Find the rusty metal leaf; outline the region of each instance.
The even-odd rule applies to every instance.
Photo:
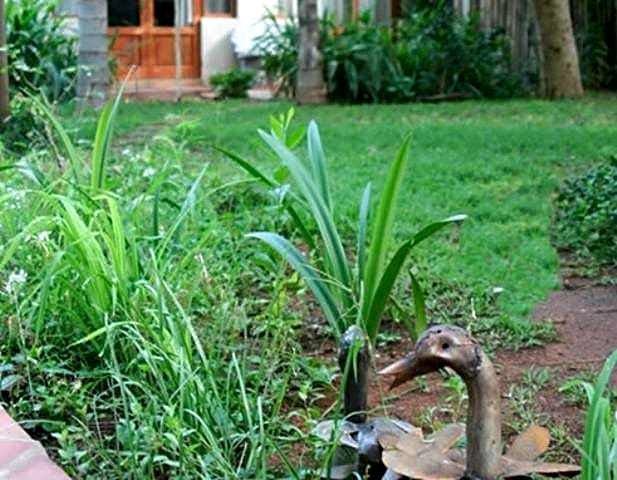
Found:
[[[532,474],[555,475],[574,475],[580,472],[580,467],[575,465],[555,463],[551,463],[527,461],[518,461],[504,456],[502,459],[502,476],[505,478],[513,478],[527,476]]]
[[[399,450],[392,450],[383,452],[383,461],[385,465],[396,473],[403,475],[412,479],[423,480],[459,480],[463,475],[465,470],[464,466],[453,462],[444,455],[435,450],[432,450],[420,456],[409,455]]]
[[[548,449],[550,441],[550,434],[548,429],[537,425],[533,425],[517,436],[512,444],[507,450],[505,455],[512,459],[523,461],[533,461]]]

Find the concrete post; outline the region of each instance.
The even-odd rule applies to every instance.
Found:
[[[107,0],[79,0],[79,50],[78,59],[79,71],[77,83],[77,96],[81,101],[94,106],[100,106],[106,100],[110,84],[110,76],[108,60],[107,13]]]

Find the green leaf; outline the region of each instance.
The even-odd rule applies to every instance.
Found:
[[[446,219],[430,224],[417,233],[410,239],[403,243],[398,249],[386,267],[383,274],[380,279],[374,295],[367,307],[367,313],[364,317],[365,325],[369,337],[373,343],[379,331],[380,324],[382,315],[394,285],[397,279],[410,251],[417,245],[441,229],[450,224],[459,222],[465,219],[466,215],[456,215]]]
[[[92,158],[91,188],[100,189],[104,187],[105,171],[105,166],[113,132],[114,123],[122,96],[128,80],[131,74],[130,72],[125,78],[120,87],[113,102],[108,102],[103,109],[99,117],[94,142]]]
[[[416,316],[413,341],[416,341],[427,328],[427,322],[425,300],[424,293],[417,279],[413,273],[410,273],[414,305],[415,317]]]
[[[585,423],[585,430],[582,448],[583,449],[582,470],[581,480],[596,480],[600,475],[598,462],[606,452],[600,444],[600,436],[605,427],[604,423],[606,418],[605,405],[606,399],[604,395],[612,373],[617,363],[617,350],[615,350],[606,361],[601,372],[598,376],[593,389],[593,395],[587,413]]]
[[[123,326],[129,325],[133,325],[138,326],[137,322],[123,321],[108,324],[93,331],[87,335],[80,339],[68,345],[68,349],[69,348],[90,342],[95,339],[109,331],[116,328]]]
[[[404,140],[390,168],[379,204],[371,237],[371,243],[364,278],[364,293],[366,301],[364,302],[363,315],[365,319],[368,312],[368,308],[375,294],[376,283],[380,276],[391,239],[391,230],[396,201],[402,180],[404,170],[407,162],[412,135],[408,135]]]
[[[306,129],[303,127],[299,127],[290,133],[287,139],[286,144],[288,148],[293,149],[297,147],[303,139],[306,133]]]
[[[260,135],[279,157],[283,163],[289,170],[292,177],[299,188],[318,227],[326,249],[326,264],[332,266],[332,275],[339,284],[339,293],[347,307],[351,308],[354,300],[350,297],[351,281],[351,275],[341,240],[331,213],[312,178],[306,169],[293,153],[275,137],[260,130]]]
[[[1,378],[0,383],[0,391],[8,391],[15,385],[21,381],[24,377],[18,374],[11,374]]]
[[[362,288],[362,282],[364,277],[364,273],[366,257],[366,240],[371,198],[371,183],[369,182],[364,189],[360,204],[359,213],[358,228],[357,251],[357,263],[358,285],[358,291],[361,292]]]
[[[313,178],[317,186],[325,204],[330,211],[332,211],[332,206],[330,196],[325,158],[317,125],[314,121],[310,121],[308,129],[308,151],[313,173]]]
[[[66,154],[66,158],[68,162],[76,184],[78,182],[77,171],[77,166],[79,159],[77,152],[65,129],[48,106],[36,96],[33,95],[28,97],[35,107],[42,113],[58,136],[61,144]]]
[[[259,239],[267,244],[275,250],[300,274],[315,296],[324,314],[337,334],[341,335],[345,327],[333,297],[326,282],[316,269],[307,261],[300,251],[296,248],[286,239],[274,233],[268,232],[255,232],[247,235],[247,237]]]
[[[266,174],[261,171],[250,162],[239,155],[226,149],[222,147],[217,146],[213,146],[213,148],[226,156],[233,161],[244,170],[252,176],[257,179],[261,181],[265,184],[270,187],[277,187],[278,185],[275,181],[269,178]]]
[[[274,188],[278,187],[280,185],[276,181],[271,179],[247,160],[235,153],[218,146],[213,146],[214,149],[222,153],[234,162],[249,174],[269,187]],[[283,205],[294,221],[297,227],[300,231],[304,239],[311,248],[315,247],[314,241],[310,233],[308,228],[292,205],[286,199]],[[284,165],[283,167],[286,177],[289,173],[289,170]]]

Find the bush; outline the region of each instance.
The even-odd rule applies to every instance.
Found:
[[[216,92],[220,97],[227,98],[244,98],[247,96],[247,92],[254,82],[255,78],[255,72],[250,70],[245,70],[238,68],[234,68],[228,71],[216,74],[211,76],[209,80],[210,84],[214,87]]]
[[[458,15],[443,1],[429,7],[411,9],[407,17],[391,28],[376,25],[368,12],[342,27],[331,18],[325,16],[321,26],[321,47],[324,57],[324,73],[330,99],[355,102],[398,102],[438,95],[452,95],[460,97],[509,97],[522,93],[521,79],[510,70],[510,49],[506,36],[499,30],[485,32],[481,30],[477,15],[466,18]],[[269,17],[269,30],[257,41],[256,52],[262,56],[265,72],[281,81],[281,91],[293,94],[295,82],[298,41],[298,26],[291,20],[281,25],[275,17]]]
[[[45,126],[33,111],[31,101],[22,94],[18,93],[11,98],[10,103],[10,115],[1,128],[2,140],[5,147],[10,151],[16,154],[21,154],[32,148],[45,130]]]
[[[434,7],[412,10],[407,18],[398,25],[398,36],[396,57],[405,75],[413,81],[411,88],[416,96],[427,96],[452,93],[488,98],[513,96],[521,93],[521,83],[519,77],[510,70],[511,59],[509,42],[503,31],[498,29],[486,32],[480,28],[478,15],[472,15],[468,18],[458,15],[444,2],[439,2]]]
[[[591,169],[581,176],[568,180],[560,190],[556,200],[557,211],[555,225],[555,234],[557,243],[562,247],[570,248],[581,258],[593,257],[597,261],[603,264],[617,265],[617,205],[614,201],[617,197],[617,156],[612,156],[602,164]]]
[[[27,92],[41,92],[52,100],[63,100],[73,96],[77,65],[76,38],[68,33],[64,18],[56,14],[57,2],[46,0],[8,0],[6,6],[6,21],[10,85],[12,90]]]
[[[404,101],[412,98],[412,80],[403,73],[396,54],[396,38],[392,29],[376,26],[369,14],[363,14],[358,20],[350,23],[343,28],[328,19],[322,22],[322,48],[325,60],[325,74],[330,98],[343,101],[365,102]]]
[[[298,49],[299,35],[297,22],[290,18],[283,21],[277,19],[273,13],[269,12],[266,16],[268,27],[265,33],[257,38],[253,49],[254,53],[262,58],[262,67],[270,79],[277,81],[277,93],[281,93],[286,96],[293,96],[295,91],[298,57]]]

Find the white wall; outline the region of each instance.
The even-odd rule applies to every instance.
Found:
[[[237,0],[237,18],[205,17],[201,18],[201,52],[202,80],[206,82],[212,74],[228,70],[237,64],[231,37],[235,29],[244,29],[249,36],[253,26],[261,21],[267,9],[275,13],[286,14],[294,17],[297,16],[297,0]],[[334,11],[338,7],[342,8],[342,0],[317,0],[321,13],[326,8]],[[376,0],[360,0],[361,9],[367,8],[373,5]]]
[[[202,17],[200,29],[201,31],[201,76],[203,81],[207,82],[209,78],[212,74],[227,70],[234,66],[236,61],[231,40],[231,35],[233,30],[237,24],[237,19],[232,18]]]
[[[231,37],[235,29],[244,29],[249,30],[251,26],[261,21],[268,8],[277,14],[280,6],[285,4],[277,0],[238,0],[237,13],[237,18],[211,17],[202,17],[201,22],[201,53],[202,79],[206,82],[212,74],[228,70],[237,64]]]

